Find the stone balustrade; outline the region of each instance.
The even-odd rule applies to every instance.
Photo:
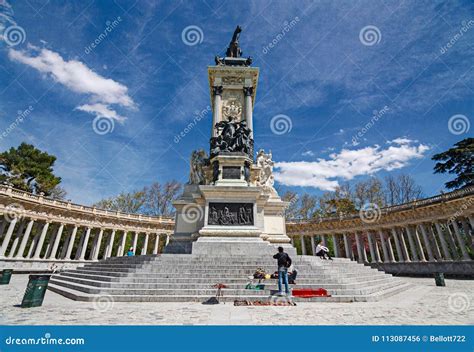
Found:
[[[465,189],[382,209],[376,207],[368,208],[358,214],[352,214],[307,220],[287,220],[286,229],[294,245],[297,241],[302,255],[313,254],[318,240],[331,249],[331,254],[337,257],[345,257],[390,271],[402,272],[400,266],[414,268],[420,273],[420,263],[434,271],[432,264],[443,263],[466,270],[466,263],[472,264],[474,253],[474,187]],[[111,211],[51,199],[0,185],[0,261],[15,263],[29,263],[31,269],[39,263],[63,263],[78,264],[126,254],[129,248],[133,247],[136,254],[158,254],[160,248],[168,244],[174,229],[174,218],[149,216]]]
[[[160,217],[131,214],[105,210],[51,199],[15,189],[7,186],[0,186],[0,259],[15,268],[35,269],[39,263],[59,263],[78,264],[126,254],[130,247],[134,248],[135,255],[158,254],[161,240],[161,246],[168,242],[174,228],[174,219],[169,217]],[[40,269],[45,269],[45,265],[40,265]]]
[[[461,271],[469,276],[474,274],[472,262],[474,255],[474,186],[464,189],[404,204],[380,209],[373,205],[358,214],[306,220],[287,221],[287,231],[294,244],[297,240],[302,254],[307,254],[309,242],[312,255],[314,254],[317,241],[330,248],[332,255],[345,257],[380,268],[386,271],[399,274],[410,273],[423,273],[423,267],[428,271],[438,270],[445,271]],[[311,240],[305,240],[308,236]],[[430,264],[424,266],[419,264]]]

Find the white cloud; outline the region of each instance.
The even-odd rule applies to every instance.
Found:
[[[405,167],[414,159],[422,158],[429,147],[423,144],[414,145],[414,142],[405,138],[398,138],[389,142],[388,148],[384,149],[377,145],[353,150],[343,149],[338,153],[333,153],[329,155],[329,161],[321,158],[314,162],[307,162],[303,161],[293,162],[278,162],[275,164],[276,170],[275,175],[275,179],[282,184],[290,186],[314,187],[323,190],[334,190],[339,184],[338,180],[350,180],[357,176],[370,175],[383,170],[389,171]]]
[[[116,121],[123,122],[126,118],[122,116],[121,116],[115,111],[108,108],[108,106],[100,103],[95,103],[97,104],[87,104],[79,106],[75,109],[79,110],[94,114],[99,117],[103,117],[118,120]]]
[[[91,113],[97,116],[104,116],[122,121],[125,119],[109,106],[116,105],[131,109],[137,109],[133,100],[128,94],[128,88],[124,85],[111,79],[102,76],[98,74],[81,62],[76,60],[72,60],[66,61],[56,52],[44,48],[40,48],[30,45],[28,51],[10,49],[8,53],[10,59],[27,65],[49,76],[57,82],[63,85],[75,93],[86,94],[90,96],[91,103],[77,107],[77,109]]]
[[[304,152],[300,155],[305,156],[313,156],[315,155],[313,151],[309,150]]]

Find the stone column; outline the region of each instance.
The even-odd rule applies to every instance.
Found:
[[[403,255],[400,243],[398,236],[398,234],[395,228],[391,228],[392,236],[394,239],[395,244],[399,262],[404,262],[405,260],[403,256]]]
[[[17,217],[14,217],[11,221],[6,234],[3,240],[2,245],[0,251],[0,257],[6,256],[5,255],[6,251],[10,241],[12,235],[16,224],[18,219]]]
[[[375,251],[374,245],[374,241],[373,236],[371,232],[367,232],[367,236],[368,240],[370,253],[371,257],[371,261],[372,263],[377,262],[376,249]]]
[[[170,241],[170,235],[168,232],[166,235],[166,240],[165,245],[166,247],[169,243]]]
[[[357,250],[358,254],[358,260],[356,260],[360,263],[363,263],[365,258],[364,254],[363,253],[363,245],[361,242],[361,238],[359,233],[357,231],[355,234]]]
[[[49,234],[50,232],[49,239],[48,237],[45,239],[46,249],[45,248],[43,259],[49,259],[53,246],[57,234],[57,230],[59,227],[59,225],[53,222],[49,229]]]
[[[153,254],[157,255],[159,250],[160,234],[157,233],[155,239],[154,245]]]
[[[77,235],[78,227],[76,224],[72,230],[68,243],[66,252],[64,258],[65,259],[71,259],[71,256],[75,241],[76,235]]]
[[[6,225],[8,222],[6,218],[2,216],[2,220],[0,226],[0,238],[2,238],[3,233],[5,229]]]
[[[351,254],[352,250],[347,233],[345,233],[343,234],[344,244],[346,258],[352,259],[352,255]]]
[[[461,218],[461,221],[464,233],[466,234],[468,241],[469,242],[470,242],[471,251],[474,252],[474,231],[470,231],[468,222],[466,218]]]
[[[40,259],[40,257],[42,249],[47,233],[50,224],[51,223],[47,221],[43,226],[43,228],[34,254],[33,259]]]
[[[92,251],[92,260],[98,260],[99,252],[100,254],[100,249],[102,241],[103,233],[104,231],[101,227],[97,236],[97,240],[95,241],[95,245]]]
[[[415,245],[414,236],[412,229],[408,224],[405,228],[407,233],[409,243],[412,256],[412,259],[415,261],[419,261],[419,258],[417,253],[417,249]]]
[[[429,238],[431,241],[431,245],[432,243],[434,257],[438,260],[442,260],[442,256],[437,241],[436,236],[431,223],[430,222],[427,229],[431,235]]]
[[[383,262],[386,263],[392,262],[392,260],[389,256],[389,251],[388,253],[387,245],[384,233],[382,229],[380,229],[378,230],[381,242],[383,254],[384,259]]]
[[[85,260],[86,251],[87,251],[88,242],[90,237],[91,229],[92,228],[88,227],[87,228],[85,231],[83,242],[81,246],[80,254],[79,256],[79,260]]]
[[[403,228],[400,228],[399,236],[401,243],[402,251],[406,262],[411,262],[411,260],[408,251],[407,244],[406,246],[405,236],[403,232]]]
[[[311,243],[312,255],[314,256],[316,255],[315,250],[316,246],[315,245],[315,236],[313,235],[310,236]]]
[[[133,243],[132,245],[134,254],[138,253],[137,252],[137,248],[136,248],[138,240],[138,232],[134,232]]]
[[[149,233],[145,233],[145,237],[141,253],[142,255],[146,255],[147,253],[148,243],[149,237]]]
[[[455,220],[452,222],[456,238],[462,253],[462,260],[470,260],[470,257],[466,249],[466,244],[461,234],[456,220]]]
[[[61,223],[58,228],[54,243],[50,254],[49,259],[56,259],[56,256],[59,245],[64,227],[64,224]]]
[[[214,109],[213,114],[212,129],[211,133],[212,137],[216,137],[217,133],[215,129],[215,125],[216,123],[221,121],[222,120],[221,115],[221,107],[223,88],[222,86],[214,86],[213,88],[214,102]]]
[[[253,140],[253,108],[252,103],[253,87],[244,87],[245,105],[245,118],[247,125],[247,126],[251,131],[250,136]]]
[[[72,228],[68,230],[68,226],[66,224],[64,230],[65,234],[65,238],[61,247],[61,250],[59,255],[59,259],[64,259],[66,255],[68,245],[70,241],[72,232]]]
[[[121,244],[120,244],[118,249],[117,250],[117,257],[123,256],[124,254],[126,242],[126,239],[128,232],[129,231],[125,230],[124,231],[121,238]]]
[[[435,261],[428,236],[428,234],[424,223],[421,223],[419,226],[421,230],[423,239],[423,241],[425,244],[426,249],[428,254],[428,258],[430,262]]]
[[[11,248],[8,255],[9,258],[13,257],[17,248],[19,242],[24,230],[25,226],[25,220],[21,220],[18,228],[15,235]]]
[[[304,236],[302,233],[300,236],[301,247],[302,255],[306,255],[306,249],[304,240]]]
[[[34,228],[35,226],[36,233],[32,240],[32,242],[29,247],[27,254],[25,258],[32,258],[34,254],[34,252],[37,246],[41,232],[40,234],[39,226],[40,227],[39,223],[35,223]]]
[[[334,247],[334,255],[335,257],[339,257],[341,256],[340,253],[338,243],[338,239],[336,234],[332,234],[333,243]]]
[[[448,220],[445,224],[446,230],[446,234],[445,238],[447,241],[448,246],[450,250],[453,260],[460,258],[460,256],[458,252],[457,246],[455,242],[454,237],[453,230],[451,230],[450,225]]]
[[[417,225],[414,225],[413,230],[415,242],[419,252],[420,260],[420,261],[425,262],[426,260],[426,259],[423,246],[420,239],[419,232],[417,228]]]
[[[30,219],[30,221],[29,221],[22,239],[20,245],[20,247],[15,257],[16,258],[20,259],[23,258],[24,253],[29,237],[31,233],[32,228],[34,224],[35,219]]]
[[[452,260],[452,258],[447,245],[446,240],[443,233],[442,229],[438,221],[435,221],[434,224],[439,237],[443,253],[445,261],[446,260]]]
[[[114,229],[113,228],[110,234],[108,243],[105,254],[104,259],[106,259],[112,256],[113,248],[115,237],[116,230]]]

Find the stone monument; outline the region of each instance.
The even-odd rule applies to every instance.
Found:
[[[224,57],[215,56],[215,65],[208,68],[209,85],[213,113],[209,157],[203,149],[192,152],[190,167],[190,177],[182,195],[174,204],[176,209],[175,230],[171,242],[165,249],[165,253],[191,253],[195,255],[227,256],[238,255],[268,255],[274,253],[277,246],[284,246],[287,251],[296,255],[295,249],[290,245],[290,238],[286,235],[285,214],[287,203],[282,201],[273,186],[274,180],[272,154],[260,150],[254,160],[254,144],[253,111],[257,88],[259,69],[251,66],[252,58],[243,58],[238,39],[242,30],[239,25],[235,31]]]

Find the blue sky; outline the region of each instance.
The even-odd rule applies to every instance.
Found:
[[[186,183],[188,176],[188,158],[194,148],[208,149],[211,113],[202,113],[197,124],[180,139],[175,138],[210,104],[206,66],[212,65],[214,55],[223,53],[237,24],[243,27],[240,43],[245,56],[252,56],[260,74],[254,114],[255,149],[271,150],[277,163],[276,178],[281,189],[318,193],[335,188],[340,182],[401,172],[408,173],[422,186],[426,195],[438,194],[449,176],[432,174],[431,156],[472,135],[474,79],[474,4],[470,1],[211,1],[83,1],[63,3],[51,1],[0,1],[0,114],[0,150],[28,142],[57,156],[55,171],[62,179],[69,198],[76,202],[90,204],[102,198],[143,187],[155,181],[165,182],[173,178]],[[30,109],[20,122],[17,112]]]

